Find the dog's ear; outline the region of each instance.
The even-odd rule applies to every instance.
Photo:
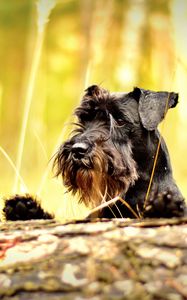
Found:
[[[139,109],[139,114],[143,127],[150,131],[155,130],[159,123],[163,120],[168,109],[176,106],[178,102],[178,94],[173,92],[157,92],[136,88],[134,88],[133,92],[130,93],[133,98],[137,100],[139,103],[138,111]]]

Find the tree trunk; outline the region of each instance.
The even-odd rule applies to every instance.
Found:
[[[49,299],[58,300],[85,300],[115,299],[160,300],[178,300],[187,299],[187,218],[164,220],[129,220],[123,219],[84,221],[71,222],[64,224],[53,221],[41,221],[9,222],[0,224],[0,299],[6,300],[10,299],[15,300],[21,299],[30,300],[45,300]]]

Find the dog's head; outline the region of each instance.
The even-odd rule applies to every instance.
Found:
[[[62,175],[65,186],[74,193],[79,193],[80,200],[87,204],[98,205],[103,199],[108,200],[128,190],[129,186],[134,184],[138,177],[138,171],[137,164],[133,156],[134,140],[141,139],[142,132],[155,130],[159,122],[163,119],[168,108],[173,107],[177,104],[178,95],[174,93],[160,92],[154,92],[136,88],[131,93],[110,93],[106,90],[95,85],[87,89],[80,106],[75,110],[75,114],[78,119],[77,125],[69,140],[61,145],[53,163],[56,167],[56,175]]]

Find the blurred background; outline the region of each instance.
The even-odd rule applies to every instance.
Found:
[[[187,198],[187,70],[187,1],[183,0],[67,0],[56,1],[52,0],[16,0],[0,0],[0,161],[0,197],[8,196],[13,193],[28,192],[39,195],[43,206],[56,214],[57,218],[79,218],[84,216],[88,211],[83,205],[79,206],[76,199],[65,193],[61,180],[57,180],[52,172],[50,159],[59,145],[67,136],[70,127],[71,115],[75,107],[79,102],[85,88],[91,84],[99,84],[112,91],[130,91],[135,85],[146,89],[174,91],[178,92],[180,96],[178,106],[169,112],[164,122],[163,134],[169,149],[175,178],[185,197]]]

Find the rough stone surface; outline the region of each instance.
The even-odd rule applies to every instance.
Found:
[[[0,224],[0,299],[7,300],[29,299],[38,300],[46,300],[50,299],[57,300],[101,300],[125,299],[134,300],[180,300],[187,299],[187,218],[182,219],[133,221],[124,219],[84,221],[71,222],[64,224],[52,221],[9,222]]]

